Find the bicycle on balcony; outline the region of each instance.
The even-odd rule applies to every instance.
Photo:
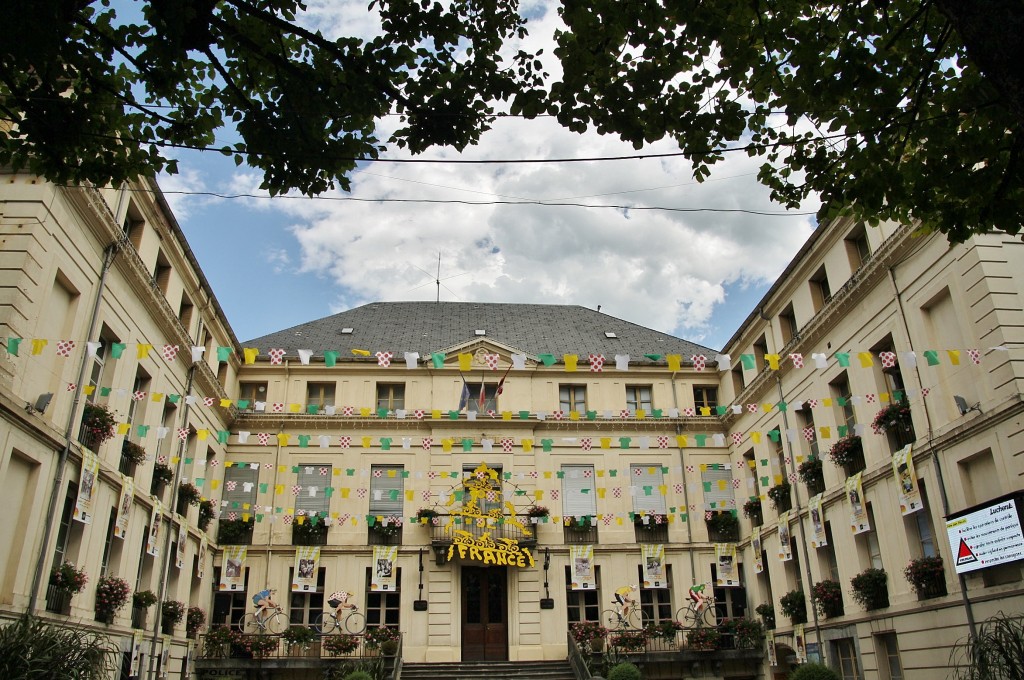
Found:
[[[609,630],[642,630],[652,623],[651,617],[643,611],[638,602],[630,596],[638,590],[638,586],[626,586],[615,590],[615,599],[611,602],[616,608],[604,610],[601,615],[601,620]]]
[[[349,593],[342,591],[331,594],[328,603],[334,610],[319,614],[314,622],[314,627],[322,634],[329,634],[336,629],[345,631],[349,634],[356,635],[361,634],[366,626],[365,616],[359,611],[356,605],[348,602]],[[342,610],[347,610],[347,614],[342,615]]]
[[[718,614],[713,594],[704,595],[705,583],[689,587],[688,595],[690,600],[686,607],[681,607],[676,613],[675,619],[680,622],[688,629],[704,627],[717,627],[722,623],[722,619]]]
[[[244,615],[239,622],[239,628],[243,634],[259,634],[268,633],[277,635],[283,633],[290,625],[280,606],[271,599],[276,590],[265,589],[252,596],[253,603],[256,608],[256,612],[250,612]]]

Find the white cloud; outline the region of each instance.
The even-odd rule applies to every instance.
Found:
[[[175,215],[180,221],[189,217],[193,209],[209,201],[208,197],[194,195],[198,192],[207,192],[207,187],[198,169],[181,165],[178,174],[172,175],[162,174],[158,176],[158,182],[166,200]]]

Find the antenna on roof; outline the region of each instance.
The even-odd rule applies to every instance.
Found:
[[[432,274],[417,265],[413,264],[413,266],[432,278],[434,280],[411,289],[409,291],[417,290],[432,283],[436,285],[437,289],[435,302],[439,302],[440,296],[440,290],[442,286],[457,299],[462,300],[454,291],[441,282],[467,274],[469,272],[463,272],[447,277],[443,280],[440,278],[441,258],[441,253],[439,250],[438,255],[438,260],[436,274]]]
[[[599,303],[599,305],[597,305],[597,312],[600,312],[602,307]]]

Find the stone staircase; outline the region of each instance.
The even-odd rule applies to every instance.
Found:
[[[491,661],[448,663],[406,663],[402,665],[401,680],[576,680],[568,660],[556,661],[503,662]]]

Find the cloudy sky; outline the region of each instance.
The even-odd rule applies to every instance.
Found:
[[[259,188],[260,174],[218,154],[193,152],[180,155],[180,174],[159,181],[239,339],[243,341],[372,301],[433,300],[439,293],[434,281],[440,255],[440,300],[577,304],[716,348],[725,343],[809,235],[815,220],[807,214],[787,214],[754,179],[760,161],[736,153],[715,167],[710,180],[696,184],[687,161],[671,158],[589,162],[469,165],[366,163],[353,176],[352,193],[332,192],[314,199],[299,197],[268,198]],[[638,151],[612,137],[567,132],[550,119],[500,118],[479,144],[460,155],[447,149],[430,150],[420,158],[523,159],[586,158],[677,152],[668,141]],[[365,10],[367,2],[312,1],[305,21],[331,35],[373,32],[374,16]],[[524,8],[531,20],[527,47],[547,46],[558,19],[551,3],[534,0]],[[197,191],[249,196],[229,199],[199,195]],[[382,158],[404,158],[404,152],[390,148]],[[799,212],[811,213],[819,206],[809,200]],[[577,206],[540,205],[536,202],[581,204]],[[763,211],[772,216],[725,211]],[[554,61],[545,70],[558,73]]]

